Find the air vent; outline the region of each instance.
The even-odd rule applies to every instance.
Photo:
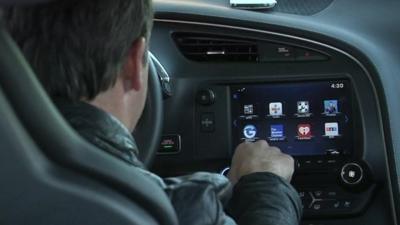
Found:
[[[208,62],[257,62],[259,57],[258,52],[257,41],[246,39],[228,36],[206,34],[186,33],[175,33],[173,37],[184,56],[193,61]]]

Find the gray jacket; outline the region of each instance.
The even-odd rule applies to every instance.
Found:
[[[135,169],[139,170],[156,181],[166,192],[169,197],[178,217],[179,223],[183,225],[293,225],[299,224],[302,213],[302,207],[300,199],[296,191],[289,183],[277,176],[270,173],[257,173],[245,176],[232,188],[230,182],[223,175],[208,173],[197,173],[186,176],[163,179],[144,169],[143,164],[137,159],[138,151],[135,141],[129,131],[115,118],[109,114],[93,106],[82,102],[74,103],[58,100],[56,104],[61,112],[74,129],[84,138],[99,148],[129,164]]]

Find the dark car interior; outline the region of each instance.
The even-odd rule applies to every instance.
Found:
[[[394,0],[279,0],[273,9],[234,9],[227,0],[154,0],[155,19],[150,48],[150,91],[144,115],[134,133],[141,150],[141,158],[151,171],[162,177],[180,176],[199,171],[227,174],[236,146],[243,141],[265,140],[295,158],[295,172],[292,182],[303,202],[303,225],[343,225],[396,224],[400,214],[399,190],[400,152],[399,84],[400,80],[400,17],[398,13],[400,1]],[[78,136],[64,121],[53,105],[5,28],[0,29],[0,144],[0,175],[2,179],[0,191],[0,224],[177,224],[175,212],[162,189],[157,189],[146,177],[131,170],[129,166],[96,149]],[[1,4],[35,4],[40,1],[14,1],[0,0]]]

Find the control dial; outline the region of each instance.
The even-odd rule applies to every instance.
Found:
[[[199,104],[202,105],[206,106],[211,105],[215,102],[215,94],[212,90],[208,89],[204,89],[197,92],[197,94],[196,99]]]
[[[357,185],[362,183],[364,179],[364,171],[363,167],[359,164],[354,162],[350,163],[345,164],[343,167],[342,167],[340,176],[342,181],[346,184],[352,186]]]

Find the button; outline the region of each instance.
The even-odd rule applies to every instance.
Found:
[[[341,177],[344,183],[351,185],[353,185],[357,184],[361,182],[363,178],[363,170],[361,166],[356,163],[348,163],[342,167],[341,173]]]
[[[304,165],[309,166],[313,165],[313,161],[311,160],[304,160]]]
[[[317,191],[313,191],[312,193],[315,199],[320,199],[329,200],[336,199],[338,197],[338,193],[336,191],[330,190],[323,190],[325,191],[319,190],[315,190]]]
[[[322,54],[315,51],[310,50],[306,49],[297,48],[295,51],[295,55],[296,55],[295,59],[298,61],[320,61],[327,60],[330,59],[326,56]]]
[[[175,154],[180,152],[181,148],[181,139],[180,135],[163,135],[161,139],[160,148],[158,152],[158,154]]]
[[[295,52],[293,47],[285,45],[273,44],[270,44],[266,45],[260,46],[260,52],[262,53],[261,56],[260,61],[264,62],[285,61],[295,61]]]
[[[340,201],[336,200],[331,202],[330,209],[348,209],[346,210],[354,208],[355,202],[355,201],[350,199],[348,200],[342,200]]]
[[[338,195],[339,194],[335,191],[327,191],[326,193],[326,197],[329,198],[336,198]]]
[[[316,199],[321,199],[323,196],[324,192],[322,191],[317,190],[319,191],[314,191],[313,194]]]
[[[299,161],[301,165],[301,168],[304,170],[315,169],[315,162],[312,160],[308,159],[304,159]]]
[[[298,159],[298,166],[297,164],[299,171],[307,171],[311,170],[316,169],[316,161],[308,159]]]
[[[310,208],[315,211],[320,211],[322,208],[322,203],[321,205],[322,201],[317,201],[313,203]]]
[[[288,46],[280,45],[275,47],[275,53],[277,57],[277,59],[288,60],[292,60],[294,57],[294,50],[293,48]]]
[[[328,158],[326,161],[325,167],[328,169],[332,170],[336,170],[340,169],[341,165],[342,165],[342,161],[341,159],[337,159],[333,157],[332,158]]]
[[[212,90],[208,89],[204,90],[202,90],[198,91],[196,98],[196,101],[200,104],[206,106],[208,105],[212,105],[215,101],[215,94]]]
[[[323,200],[325,201],[321,201],[321,207],[325,210],[339,209],[340,205],[340,201],[334,200]]]
[[[332,205],[332,209],[339,209],[341,204],[340,205],[340,201],[334,201]]]
[[[336,200],[316,200],[312,205],[311,209],[314,211],[328,210],[337,209],[340,207],[340,202]]]
[[[172,96],[173,95],[171,83],[166,81],[163,81],[161,84],[163,92],[164,99],[165,98],[167,98]]]
[[[342,209],[343,208],[347,209],[352,208],[353,204],[353,201],[351,200],[347,200],[343,201]]]
[[[212,113],[205,113],[201,115],[201,119],[200,124],[202,133],[203,132],[213,132],[215,129],[215,121],[214,114]]]
[[[327,164],[330,165],[334,165],[338,164],[338,160],[334,159],[329,159],[328,161],[327,159]]]

